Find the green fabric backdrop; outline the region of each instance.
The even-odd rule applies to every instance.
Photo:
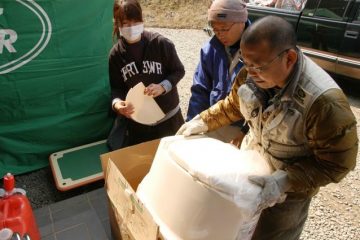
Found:
[[[112,124],[112,120],[109,116],[110,91],[108,82],[107,61],[108,54],[112,44],[112,0],[39,0],[35,2],[28,0],[0,0],[0,177],[9,172],[16,174],[32,171],[48,165],[48,157],[50,153],[89,143],[106,138]]]

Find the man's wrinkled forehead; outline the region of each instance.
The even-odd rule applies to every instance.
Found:
[[[240,44],[240,48],[239,50],[242,57],[246,60],[250,60],[253,62],[262,62],[263,59],[267,59],[268,55],[270,55],[272,51],[272,49],[270,48],[268,43],[265,40],[257,43],[252,43],[244,44],[242,41]]]
[[[249,42],[241,41],[240,44],[240,50],[245,49],[255,51],[257,50],[262,51],[267,50],[271,50],[272,48],[269,43],[266,39],[262,39],[255,42]]]

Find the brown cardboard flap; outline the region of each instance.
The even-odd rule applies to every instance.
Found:
[[[117,222],[117,228],[112,227],[112,231],[115,230],[115,235],[122,235],[118,231],[122,228],[126,228],[132,239],[141,240],[156,240],[159,236],[159,228],[148,211],[137,197],[135,192],[138,185],[149,171],[157,149],[160,140],[158,139],[118,150],[101,155],[101,160],[106,182],[107,195],[111,204],[114,218],[112,220]]]
[[[121,216],[123,220],[125,219],[127,215],[131,214],[132,208],[132,204],[129,198],[129,196],[127,196],[127,192],[129,188],[128,184],[112,161],[111,160],[108,164],[108,172],[107,176],[106,181],[107,192],[109,199],[114,207],[117,209],[117,213]]]
[[[124,148],[107,153],[100,155],[102,166],[104,173],[105,177],[107,173],[107,166],[109,159],[113,159],[114,164],[121,170],[124,175],[124,172],[127,176],[132,174],[134,172],[126,173],[131,169],[137,168],[139,164],[145,166],[147,163],[150,167],[156,152],[158,144],[159,146],[160,139],[154,140],[132,146]],[[131,187],[136,190],[137,184]],[[149,171],[146,168],[141,171]]]

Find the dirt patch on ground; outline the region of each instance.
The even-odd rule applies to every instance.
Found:
[[[207,18],[207,10],[210,5],[212,1],[210,0],[143,0],[139,2],[142,4],[145,26],[150,27],[172,28],[175,29],[179,28],[194,29],[201,29],[206,26]]]

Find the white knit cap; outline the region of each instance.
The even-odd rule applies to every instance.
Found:
[[[246,22],[248,18],[248,14],[247,10],[246,5],[243,1],[239,0],[214,0],[210,7],[208,11],[208,21],[232,22]]]

